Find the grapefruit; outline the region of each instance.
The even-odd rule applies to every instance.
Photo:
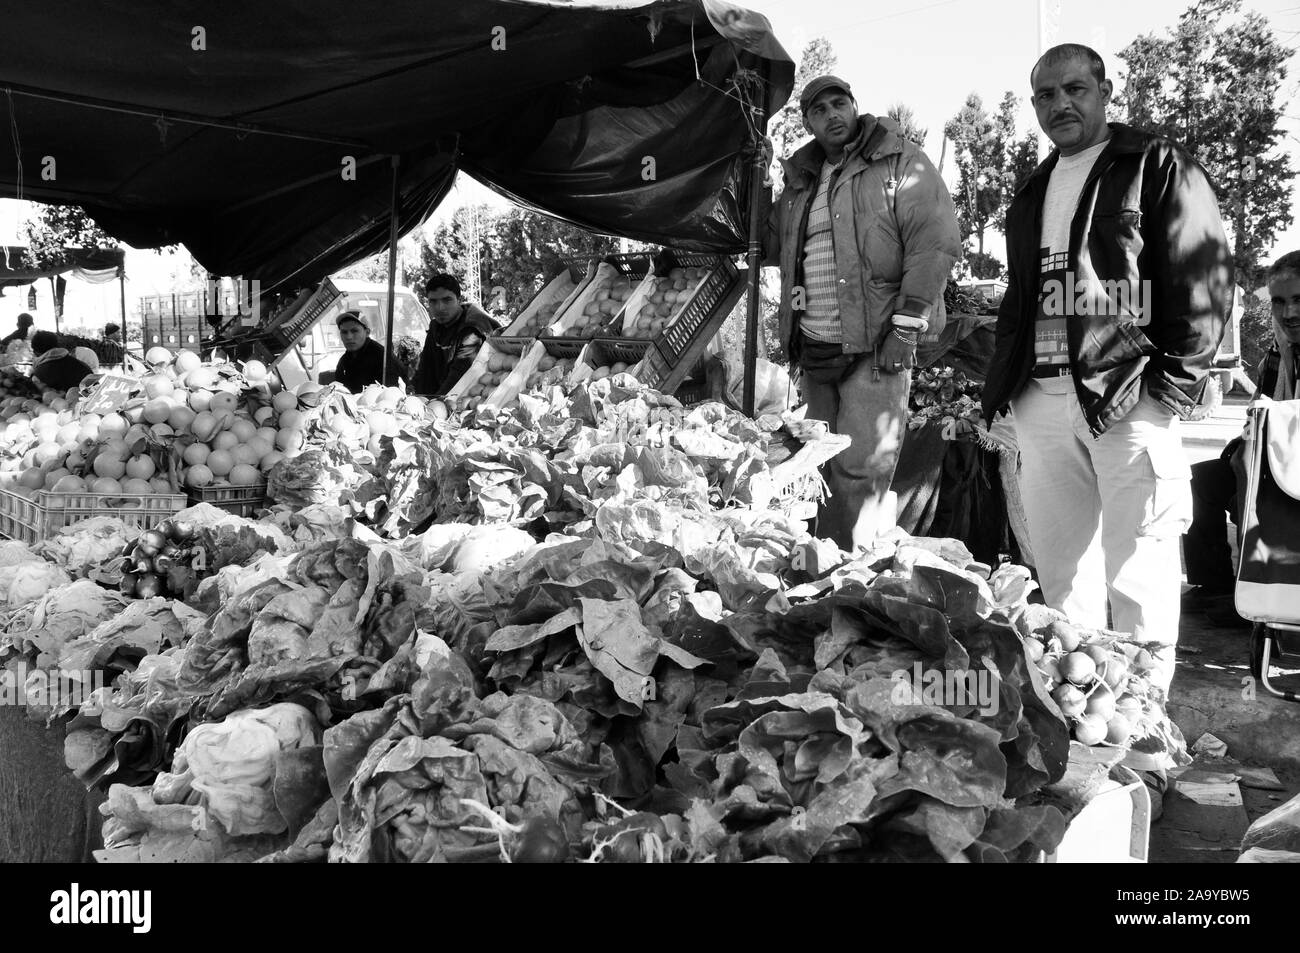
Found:
[[[152,492],[163,495],[169,495],[174,493],[175,491],[168,479],[164,477],[155,477],[149,482]]]
[[[143,410],[143,419],[150,425],[164,422],[168,420],[173,409],[171,403],[164,398],[153,398],[146,403]]]
[[[52,492],[65,493],[83,493],[87,492],[87,486],[85,480],[80,477],[69,474],[60,478],[51,488]]]
[[[177,432],[186,432],[197,415],[195,411],[184,405],[177,405],[172,408],[166,422]]]
[[[34,467],[30,467],[22,472],[18,480],[18,484],[28,489],[37,490],[42,489],[44,485],[45,475],[42,471]]]
[[[122,493],[130,495],[148,496],[153,494],[154,490],[153,485],[149,479],[132,478],[121,481],[121,489]]]
[[[257,432],[257,427],[252,421],[242,417],[237,419],[230,425],[230,432],[234,434],[239,443],[247,443]]]
[[[295,409],[291,409],[282,412],[279,417],[278,422],[278,426],[280,430],[297,430],[302,429],[305,418],[303,413]]]
[[[200,488],[208,486],[212,483],[214,476],[211,470],[206,465],[192,465],[185,472],[185,484],[193,488]]]
[[[233,414],[237,408],[238,404],[238,395],[228,390],[218,390],[214,392],[210,401],[209,409],[214,413],[224,412]]]
[[[187,374],[200,367],[202,362],[199,356],[193,352],[186,349],[182,349],[175,354],[174,363],[175,369],[178,373]]]
[[[70,471],[65,468],[60,467],[47,471],[44,482],[44,488],[50,490],[61,480],[70,475]]]
[[[236,444],[230,451],[237,467],[242,464],[251,465],[255,465],[259,463],[261,458],[264,454],[260,452],[250,444]]]
[[[298,430],[287,429],[283,429],[278,432],[276,440],[276,448],[286,453],[296,451],[302,447],[304,439],[302,432]]]
[[[152,367],[158,367],[171,363],[172,359],[172,353],[165,348],[160,346],[156,346],[148,349],[144,356],[144,361]]]
[[[249,486],[259,483],[261,479],[258,469],[252,465],[238,462],[230,471],[229,480],[232,485],[239,486]]]
[[[211,444],[214,451],[228,451],[239,445],[241,442],[239,438],[233,431],[225,430],[215,435],[212,439]]]
[[[212,392],[206,389],[192,389],[189,395],[189,407],[196,412],[205,412],[209,410],[211,400],[213,395]]]
[[[228,450],[220,449],[214,449],[207,458],[206,465],[214,477],[226,477],[231,471],[235,464],[234,458]]]
[[[143,454],[132,456],[125,464],[125,472],[127,477],[134,480],[148,481],[156,472],[156,465],[150,456]]]
[[[192,390],[200,389],[207,390],[213,389],[219,380],[218,375],[208,367],[200,366],[188,372],[185,377],[185,385]]]
[[[99,438],[123,437],[131,425],[121,414],[111,413],[102,418],[98,425],[98,434]]]
[[[260,468],[264,473],[268,472],[285,458],[283,453],[279,451],[272,451],[263,457],[260,463]]]
[[[126,473],[126,464],[122,459],[113,454],[102,451],[94,458],[93,469],[97,476],[110,478],[115,481],[121,479]]]
[[[164,375],[156,374],[145,377],[142,381],[147,398],[154,399],[166,397],[172,394],[176,389],[173,380]]]
[[[186,447],[182,454],[183,461],[189,466],[200,465],[205,463],[211,451],[207,444],[200,442],[196,442]]]
[[[216,418],[211,414],[204,412],[199,412],[190,426],[191,431],[198,440],[206,442],[213,439],[220,429]]]
[[[59,459],[64,453],[63,449],[59,444],[52,442],[44,442],[35,447],[35,461],[38,466],[53,462]]]
[[[90,482],[90,492],[101,495],[119,496],[122,491],[120,482],[116,478],[102,476]]]
[[[266,380],[268,370],[263,362],[256,360],[249,360],[243,365],[242,372],[246,380],[252,383],[260,383]]]
[[[260,407],[253,413],[253,421],[259,426],[264,425],[277,415],[274,407],[269,405]]]
[[[272,406],[275,412],[281,414],[287,411],[295,409],[298,404],[298,399],[296,395],[289,391],[280,391],[272,400]]]

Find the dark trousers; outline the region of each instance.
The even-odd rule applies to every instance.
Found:
[[[1191,468],[1192,476],[1193,516],[1191,524],[1182,540],[1188,583],[1208,590],[1227,593],[1234,589],[1235,574],[1228,537],[1227,518],[1238,520],[1237,482],[1233,467],[1228,460],[1217,458],[1196,464]]]

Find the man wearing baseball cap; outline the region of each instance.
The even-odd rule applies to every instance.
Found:
[[[336,320],[339,334],[346,352],[340,357],[336,368],[334,380],[343,385],[352,393],[359,393],[368,385],[383,381],[388,386],[396,386],[398,375],[397,362],[390,357],[386,377],[384,373],[384,347],[369,337],[370,329],[362,315],[356,311],[345,311]]]
[[[769,216],[764,263],[781,267],[780,342],[800,376],[809,418],[826,420],[834,432],[851,436],[852,444],[824,468],[830,496],[819,510],[816,533],[848,551],[870,546],[879,528],[893,524],[893,514],[882,513],[906,429],[910,375],[920,334],[940,332],[945,320],[943,293],[950,270],[962,250],[954,206],[944,183],[927,157],[890,119],[860,113],[848,82],[829,74],[811,79],[799,97],[805,127],[814,139],[782,162],[786,185]]]

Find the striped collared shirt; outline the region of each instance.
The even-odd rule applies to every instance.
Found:
[[[829,185],[836,166],[828,161],[823,163],[817,191],[810,208],[804,246],[803,266],[806,306],[801,322],[802,331],[812,339],[828,343],[839,343],[843,340],[838,303],[832,224],[829,200]]]

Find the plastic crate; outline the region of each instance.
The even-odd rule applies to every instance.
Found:
[[[328,308],[332,306],[343,294],[326,278],[314,292],[306,292],[272,318],[265,329],[265,333],[285,348],[292,346]]]
[[[61,529],[93,517],[107,517],[119,519],[127,526],[141,530],[153,528],[187,506],[186,496],[179,494],[113,495],[81,493],[57,493],[42,490],[30,498],[8,489],[0,489],[0,531],[10,538],[33,542],[53,536]]]
[[[711,269],[690,300],[677,316],[655,339],[655,346],[671,366],[678,364],[701,334],[707,330],[711,318],[719,317],[718,323],[725,319],[725,312],[719,313],[730,293],[739,284],[740,274],[730,257],[672,252],[672,259],[677,267],[703,267]]]
[[[553,315],[561,314],[570,300],[581,288],[587,277],[586,263],[577,264],[571,263],[562,268],[554,277],[541,288],[502,332],[503,337],[520,336],[536,337],[538,335],[525,335],[524,328],[528,323],[530,318],[545,305],[555,302],[557,306]]]
[[[252,518],[268,505],[267,484],[264,482],[247,486],[233,486],[207,487],[188,490],[188,505],[196,505],[205,503],[244,518]]]
[[[616,338],[603,338],[590,341],[583,350],[570,377],[571,381],[575,383],[592,379],[593,373],[596,369],[619,363],[627,365],[626,373],[633,373],[639,376],[639,365],[650,349],[650,341],[625,340]]]

